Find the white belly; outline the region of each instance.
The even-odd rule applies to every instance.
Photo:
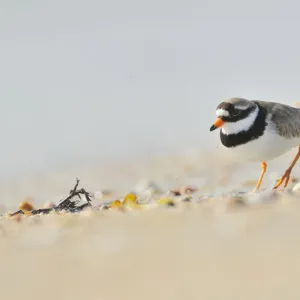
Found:
[[[266,129],[263,135],[257,139],[251,141],[245,144],[241,145],[231,148],[227,148],[236,158],[241,159],[252,161],[266,161],[271,160],[287,152],[291,149],[298,146],[300,143],[300,138],[289,139],[282,137],[276,133],[275,127],[269,124]]]

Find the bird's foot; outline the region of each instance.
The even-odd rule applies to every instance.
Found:
[[[283,185],[284,189],[288,184],[289,183],[291,170],[287,169],[289,170],[286,170],[284,174],[277,182],[277,183],[273,189],[273,190],[277,190],[279,186],[280,187],[284,182],[284,187]]]

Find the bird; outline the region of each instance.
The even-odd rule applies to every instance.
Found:
[[[294,159],[290,165],[279,179],[273,189],[277,190],[282,184],[284,188],[288,185],[291,173],[300,156],[300,109],[295,107],[279,103],[257,100],[250,100],[243,98],[232,98],[219,104],[216,109],[217,118],[211,127],[210,132],[220,128],[220,139],[222,144],[244,160],[261,163],[261,172],[254,191],[258,191],[262,183],[265,174],[267,170],[267,162],[280,156],[292,149],[298,147],[298,151]]]

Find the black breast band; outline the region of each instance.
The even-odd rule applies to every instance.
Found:
[[[227,147],[235,147],[256,139],[263,135],[264,132],[267,124],[266,121],[267,113],[266,109],[262,107],[257,103],[256,104],[258,108],[258,113],[256,118],[252,126],[246,131],[242,131],[236,134],[231,134],[227,135],[222,133],[222,130],[220,130],[220,136],[222,144]]]

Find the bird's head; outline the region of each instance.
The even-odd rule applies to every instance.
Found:
[[[253,123],[255,119],[256,115],[257,106],[254,102],[241,98],[233,98],[219,104],[216,110],[217,119],[213,124],[210,129],[210,131],[223,127],[223,131],[228,134],[235,133],[242,131],[246,131]]]

